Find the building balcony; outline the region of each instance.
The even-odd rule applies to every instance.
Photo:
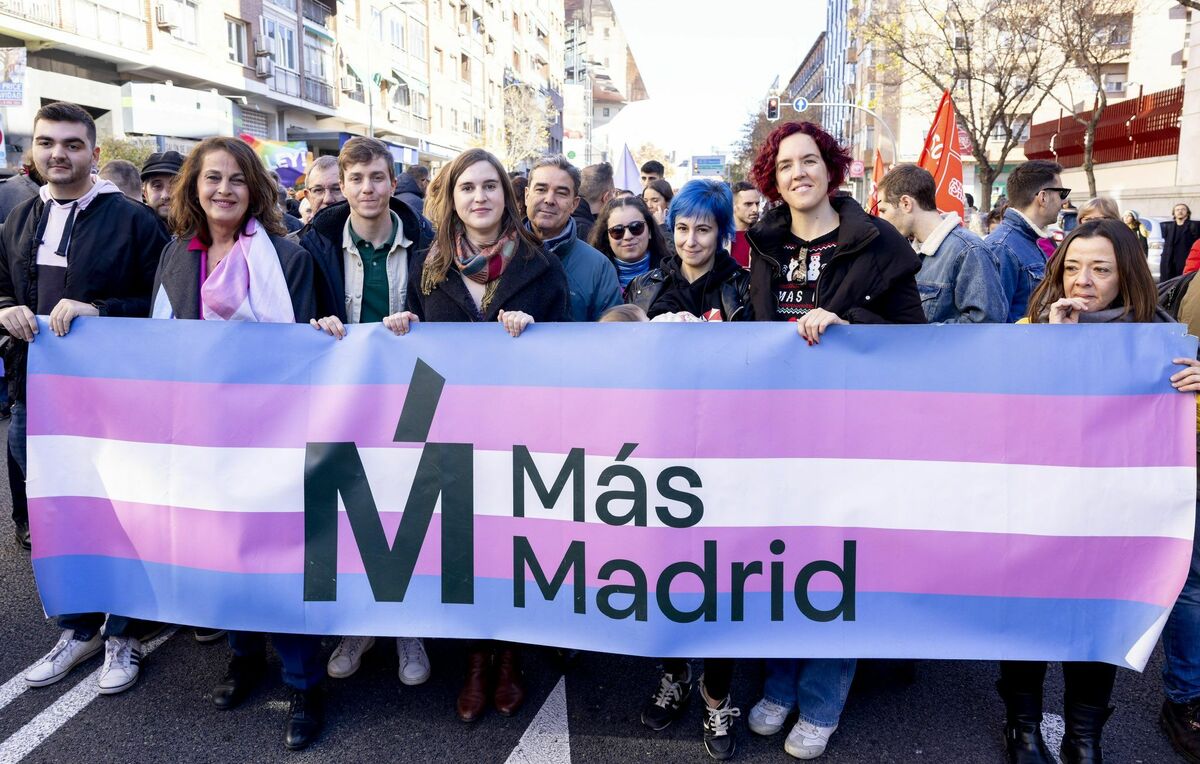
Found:
[[[147,51],[146,22],[140,11],[141,6],[117,0],[0,0],[0,14],[16,17],[34,23],[58,29],[90,40],[103,41],[130,51],[143,52]]]
[[[305,100],[332,108],[335,106],[334,101],[334,91],[331,85],[313,77],[306,76],[303,81],[303,96]]]
[[[323,3],[316,0],[303,0],[302,7],[302,12],[305,19],[325,28],[332,28],[331,19],[336,13]]]
[[[299,74],[276,67],[274,73],[269,82],[269,86],[272,91],[285,95],[297,98],[301,97],[301,82]]]

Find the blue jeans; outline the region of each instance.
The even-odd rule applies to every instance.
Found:
[[[1172,702],[1185,703],[1200,698],[1200,549],[1195,538],[1200,537],[1200,501],[1197,501],[1196,529],[1194,537],[1190,569],[1182,591],[1173,608],[1163,631],[1163,647],[1164,651],[1163,678],[1166,697]]]
[[[316,687],[324,676],[326,671],[325,663],[321,654],[321,638],[317,636],[280,633],[270,635],[275,649],[281,660],[283,668],[282,677],[285,684],[296,690],[307,690]],[[265,657],[267,635],[253,632],[228,631],[228,644],[236,657]]]
[[[783,706],[797,708],[800,719],[818,726],[828,727],[837,725],[848,695],[856,667],[856,659],[766,659],[767,674],[763,693],[767,700]]]
[[[27,458],[26,439],[27,419],[26,404],[22,401],[14,401],[11,407],[11,417],[8,432],[8,447],[20,468],[22,480],[27,474]],[[15,477],[10,476],[10,481]]]

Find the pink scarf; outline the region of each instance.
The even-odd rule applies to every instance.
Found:
[[[295,323],[295,316],[289,290],[275,249],[267,233],[256,220],[251,219],[231,250],[204,280],[200,296],[202,316],[205,320],[233,320],[276,323]]]

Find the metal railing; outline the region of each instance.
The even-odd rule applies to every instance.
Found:
[[[323,27],[330,27],[329,19],[334,15],[334,11],[324,4],[315,0],[303,0],[302,11],[304,18],[317,24]]]
[[[334,107],[334,98],[333,87],[329,84],[311,77],[306,76],[303,81],[304,91],[304,99],[316,103],[329,107]]]
[[[301,91],[299,74],[276,67],[274,73],[270,80],[270,89],[275,92],[294,97],[300,97]]]

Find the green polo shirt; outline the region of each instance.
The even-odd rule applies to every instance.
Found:
[[[374,246],[355,232],[352,225],[348,225],[350,235],[363,263],[363,290],[360,323],[380,322],[389,312],[389,289],[387,269],[387,258],[393,247],[401,224],[399,217],[394,211],[389,211],[392,223],[392,231],[387,241],[378,247]]]

